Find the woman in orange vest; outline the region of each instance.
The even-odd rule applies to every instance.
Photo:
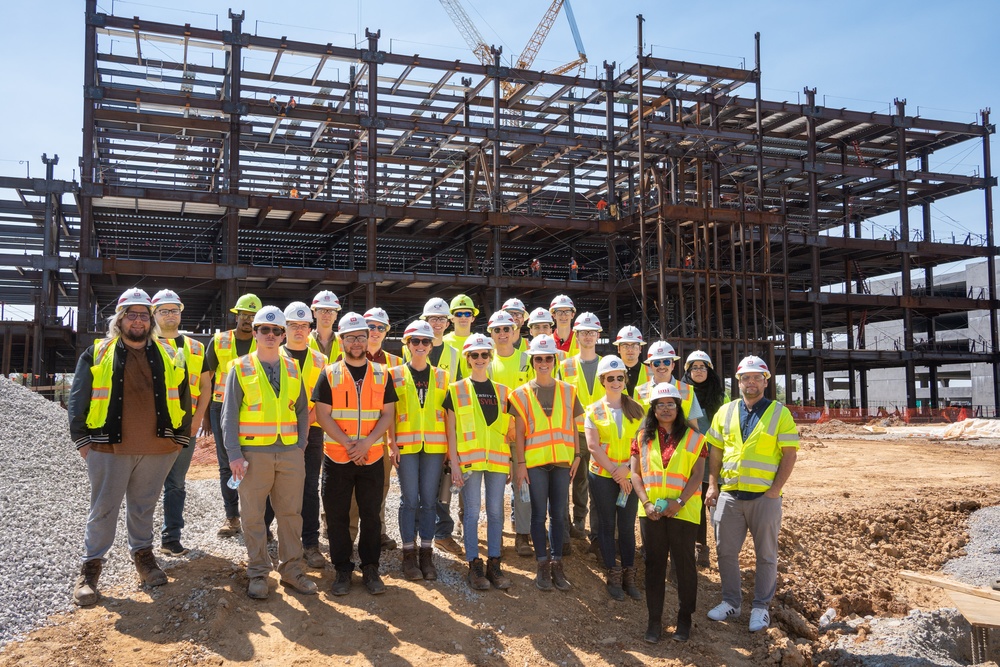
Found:
[[[554,587],[564,591],[572,588],[565,576],[561,562],[570,483],[580,465],[576,421],[584,414],[576,394],[576,386],[554,379],[553,374],[556,362],[556,343],[552,336],[540,335],[532,340],[528,352],[536,377],[512,392],[511,401],[515,409],[516,477],[518,493],[527,485],[531,503],[531,533],[537,564],[536,585],[540,590],[549,591]],[[549,547],[546,546],[546,514],[549,520]]]
[[[704,437],[686,425],[679,390],[668,382],[655,385],[650,394],[650,406],[631,451],[632,482],[639,502],[640,531],[646,552],[646,568],[645,579],[648,619],[644,640],[656,644],[661,637],[666,573],[668,556],[676,565],[679,608],[673,640],[686,642],[690,636],[691,620],[696,605],[697,587],[697,572],[694,549],[701,509],[701,486],[706,456]]]

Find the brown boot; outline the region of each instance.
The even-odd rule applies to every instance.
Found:
[[[696,552],[696,565],[700,568],[710,568],[710,558],[708,546],[703,544],[696,544],[695,550]]]
[[[607,571],[606,586],[608,593],[614,600],[621,601],[625,599],[625,594],[622,587],[623,577],[623,571],[621,567],[616,566],[611,568]]]
[[[530,535],[517,533],[515,537],[515,548],[518,556],[526,557],[530,557],[534,555],[534,551],[531,544]]]
[[[512,584],[511,580],[502,573],[500,558],[496,557],[491,557],[487,559],[486,574],[487,579],[499,590],[505,590],[510,588]]]
[[[637,586],[636,567],[627,567],[622,569],[622,588],[627,595],[633,599],[638,600],[642,600],[642,595]]]
[[[566,591],[571,590],[572,586],[565,576],[561,560],[553,560],[551,563],[551,576],[552,582],[556,588],[562,591]]]
[[[484,565],[481,558],[477,558],[469,562],[469,571],[467,577],[470,587],[476,590],[488,590],[490,587],[490,582],[484,574]]]
[[[102,571],[103,563],[102,559],[92,559],[83,563],[80,573],[73,592],[74,603],[80,606],[90,606],[96,604],[100,596],[97,585],[100,575]]]
[[[437,571],[433,563],[433,551],[431,547],[421,547],[419,551],[419,567],[422,573],[424,580],[431,581],[436,581],[438,577]]]
[[[401,567],[404,578],[411,581],[423,579],[423,574],[418,564],[417,553],[416,548],[411,547],[402,549],[402,563]]]
[[[168,580],[166,575],[158,565],[150,548],[140,550],[135,553],[133,558],[134,564],[140,579],[141,584],[151,586],[158,586],[166,584]]]
[[[551,575],[550,561],[546,560],[541,560],[537,562],[537,569],[535,582],[538,589],[545,591],[550,591],[554,588]]]

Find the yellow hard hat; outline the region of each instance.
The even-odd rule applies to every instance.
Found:
[[[459,294],[452,299],[450,303],[450,312],[453,313],[457,310],[463,310],[468,309],[472,311],[474,316],[478,316],[479,312],[478,308],[476,308],[471,298],[464,294]]]
[[[231,310],[232,313],[237,313],[240,311],[245,311],[255,313],[260,310],[262,306],[259,298],[255,294],[249,293],[241,296]]]

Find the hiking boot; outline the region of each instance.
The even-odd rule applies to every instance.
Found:
[[[269,588],[265,577],[252,577],[249,581],[247,593],[250,598],[257,599],[267,599],[269,595]]]
[[[494,587],[500,590],[506,590],[510,588],[512,584],[511,580],[503,574],[501,567],[501,559],[498,557],[491,557],[487,559],[486,572],[486,578],[492,583]]]
[[[217,532],[217,537],[226,538],[234,537],[241,532],[241,523],[239,517],[227,517]]]
[[[402,550],[402,561],[401,568],[404,578],[411,581],[423,579],[423,574],[418,564],[417,551],[413,546]]]
[[[168,580],[166,575],[158,565],[152,552],[152,548],[148,548],[137,551],[133,557],[134,564],[140,579],[141,585],[158,586],[166,584]]]
[[[327,563],[326,559],[320,551],[319,546],[313,546],[311,547],[305,547],[303,551],[303,557],[309,567],[319,569],[324,569]]]
[[[710,568],[710,558],[708,546],[703,544],[696,544],[695,550],[696,554],[696,565],[700,568]]]
[[[553,560],[551,563],[551,578],[553,583],[556,588],[562,591],[566,591],[571,590],[572,586],[565,576],[561,560]]]
[[[621,601],[625,599],[625,594],[622,587],[623,575],[623,571],[621,567],[616,566],[611,568],[607,571],[606,586],[608,593],[613,600]]]
[[[422,573],[424,581],[436,581],[439,576],[433,562],[433,551],[431,547],[421,547],[419,550],[419,567]]]
[[[335,596],[341,596],[346,595],[349,593],[352,583],[352,572],[337,570],[335,579],[331,586],[331,594]]]
[[[550,591],[554,588],[551,576],[550,562],[547,560],[540,560],[537,565],[537,569],[535,583],[537,588],[544,591]]]
[[[642,595],[637,586],[637,582],[636,567],[626,567],[622,569],[623,574],[622,581],[622,588],[627,595],[633,599],[638,600],[642,600]]]
[[[434,538],[434,546],[452,554],[458,555],[462,555],[464,550],[451,535],[449,535],[442,538]]]
[[[81,606],[91,606],[97,603],[100,596],[97,586],[104,562],[100,559],[93,559],[87,561],[82,564],[80,573],[73,591],[73,598],[76,605]]]
[[[318,588],[317,584],[304,574],[300,572],[288,579],[281,579],[282,586],[290,588],[301,594],[309,595],[313,595],[317,594]]]
[[[515,537],[515,549],[518,556],[525,557],[530,557],[534,555],[534,551],[531,544],[530,535],[517,533]]]
[[[380,538],[380,547],[382,551],[391,551],[396,549],[398,545],[396,541],[385,534],[382,534]]]
[[[380,577],[379,573],[378,566],[373,564],[364,566],[362,571],[363,575],[363,582],[366,588],[371,595],[378,595],[384,593],[386,589],[384,584]]]
[[[161,544],[160,552],[166,555],[177,557],[188,554],[190,550],[184,547],[179,541],[166,541]]]
[[[489,590],[491,585],[484,573],[484,564],[481,558],[477,558],[469,562],[469,571],[467,577],[470,587],[475,590]]]

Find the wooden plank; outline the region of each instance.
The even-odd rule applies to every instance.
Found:
[[[968,594],[953,591],[949,591],[948,595],[965,618],[974,626],[993,628],[1000,628],[1000,602]]]
[[[996,602],[1000,602],[1000,591],[996,591],[989,589],[975,587],[958,581],[935,575],[917,573],[910,571],[901,571],[900,576],[904,579],[918,583],[934,586],[956,592],[991,600]]]

